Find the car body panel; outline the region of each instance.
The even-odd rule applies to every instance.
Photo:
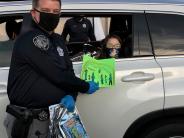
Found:
[[[184,71],[184,56],[172,56],[168,57],[157,57],[157,60],[161,67],[162,67],[164,78],[165,97],[165,108],[183,107],[184,107]]]
[[[80,94],[77,101],[77,106],[82,118],[86,128],[89,133],[90,137],[97,138],[110,138],[114,137],[118,138],[122,137],[125,132],[128,128],[131,122],[135,121],[136,119],[145,114],[153,111],[163,109],[164,99],[164,95],[162,79],[162,75],[160,67],[158,66],[153,57],[149,57],[151,58],[123,59],[116,61],[116,85],[111,88],[103,88],[99,90],[99,91],[92,95]],[[154,74],[155,78],[152,80],[148,81],[122,82],[121,78],[136,72],[142,72]],[[74,66],[76,73],[79,73],[81,69],[81,65],[74,64]]]
[[[3,122],[5,117],[6,111],[6,106],[9,102],[9,101],[6,90],[7,86],[8,75],[9,69],[10,68],[0,68],[0,106],[1,104],[0,113],[0,136],[1,138],[5,138],[7,137],[6,134],[5,127],[3,127]]]

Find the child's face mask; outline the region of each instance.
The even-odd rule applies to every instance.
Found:
[[[119,54],[120,48],[108,48],[108,53],[109,57],[116,58],[120,57],[119,56]]]
[[[113,40],[109,40],[107,43],[106,47],[108,51],[108,56],[114,58],[118,58],[121,46],[121,44],[115,39]]]

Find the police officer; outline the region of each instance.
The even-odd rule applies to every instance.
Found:
[[[93,82],[86,82],[75,76],[73,69],[72,64],[68,56],[66,48],[60,35],[54,33],[53,31],[56,27],[59,21],[61,3],[60,0],[33,0],[33,7],[31,11],[32,19],[32,24],[29,31],[25,32],[18,37],[15,43],[13,52],[9,74],[7,91],[10,102],[10,105],[7,106],[7,115],[4,122],[7,132],[9,138],[44,138],[49,137],[49,117],[48,106],[54,104],[61,102],[69,111],[74,111],[75,102],[78,92],[86,93],[91,94],[95,92],[99,88],[97,84]]]
[[[69,42],[83,42],[96,41],[95,34],[94,36],[94,31],[91,23],[90,20],[89,20],[83,16],[78,16],[74,17],[66,21],[62,34],[63,38],[66,40],[67,35],[71,36],[69,38]]]

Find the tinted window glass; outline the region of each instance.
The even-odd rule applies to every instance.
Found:
[[[157,14],[148,14],[148,18],[151,34],[152,35],[153,43],[156,55],[173,55],[184,54],[184,16],[180,15],[175,15]]]
[[[12,53],[13,47],[14,42],[17,36],[20,32],[21,24],[21,20],[17,20],[11,19],[13,20],[2,21],[0,24],[0,67],[9,67]]]
[[[132,55],[137,56],[152,55],[152,51],[149,35],[147,26],[145,18],[146,17],[142,14],[136,14],[138,15],[134,15],[134,54]]]

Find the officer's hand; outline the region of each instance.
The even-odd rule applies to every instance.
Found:
[[[72,96],[68,95],[67,95],[61,99],[60,104],[61,104],[66,108],[68,108],[66,109],[70,112],[73,112],[75,108],[75,102]]]
[[[89,83],[89,90],[87,92],[88,94],[92,94],[99,89],[99,85],[96,83],[92,81],[87,82]]]

